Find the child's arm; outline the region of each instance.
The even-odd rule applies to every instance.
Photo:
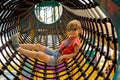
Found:
[[[67,59],[74,57],[79,51],[80,46],[79,48],[79,46],[75,46],[74,49],[75,52],[71,54],[62,55],[62,56],[58,58],[57,63],[60,63],[64,58]]]
[[[79,47],[77,46],[75,46],[74,49],[75,52],[71,54],[67,54],[62,56],[67,59],[74,57],[75,55],[76,57],[76,55],[79,51]]]

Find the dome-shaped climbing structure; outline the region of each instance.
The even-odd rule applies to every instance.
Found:
[[[55,23],[51,24],[44,24],[37,19],[36,18],[34,12],[34,6],[38,3],[46,2],[42,0],[1,0],[0,3],[0,43],[1,41],[0,48],[0,78],[4,78],[8,80],[19,80],[17,79],[24,80],[77,80],[109,80],[113,78],[115,70],[116,70],[117,62],[117,39],[115,29],[109,17],[108,17],[102,12],[101,8],[97,2],[93,0],[55,0],[62,4],[63,10],[62,15]],[[48,65],[42,61],[41,60],[29,58],[25,56],[18,53],[11,44],[10,37],[14,34],[18,32],[20,32],[19,41],[21,43],[39,43],[53,49],[57,49],[60,44],[62,40],[66,39],[68,36],[67,32],[66,34],[66,29],[65,27],[67,23],[74,19],[75,19],[79,20],[82,26],[83,31],[81,35],[80,36],[81,46],[79,52],[75,57],[68,60],[67,62],[63,62],[60,64],[53,66]],[[54,2],[54,0],[50,1]]]

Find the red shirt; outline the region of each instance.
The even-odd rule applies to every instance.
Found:
[[[61,43],[61,45],[60,45],[60,50],[61,50],[63,56],[64,54],[71,54],[74,53],[74,48],[75,46],[80,46],[80,41],[79,38],[69,38],[63,41],[63,42]],[[65,46],[66,46],[66,47]],[[64,47],[65,47],[65,48]],[[63,48],[64,48],[64,49]],[[62,49],[63,49],[63,50]]]

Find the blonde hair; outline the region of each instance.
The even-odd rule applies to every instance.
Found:
[[[81,22],[77,20],[73,20],[69,22],[66,27],[67,29],[72,28],[77,28],[80,32],[81,33],[82,32],[82,28],[80,23]]]

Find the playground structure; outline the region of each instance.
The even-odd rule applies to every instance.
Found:
[[[110,18],[103,13],[100,6],[96,1],[92,0],[64,0],[66,1],[59,0],[55,0],[62,4],[63,8],[62,16],[54,23],[52,24],[45,24],[39,21],[34,14],[34,7],[37,3],[41,3],[46,1],[38,0],[25,0],[21,1],[21,0],[6,1],[2,0],[4,1],[0,1],[0,11],[1,9],[0,16],[0,40],[2,45],[0,45],[0,54],[2,55],[0,61],[0,78],[19,80],[73,80],[111,80],[114,76],[115,71],[117,67],[118,53],[118,46],[117,37],[114,25],[112,23]],[[78,54],[75,57],[70,59],[66,62],[53,66],[48,65],[42,61],[40,60],[32,59],[18,53],[11,44],[10,37],[14,34],[18,32],[20,32],[19,41],[21,43],[40,43],[53,49],[57,49],[62,40],[66,39],[68,36],[66,32],[66,28],[65,27],[68,22],[74,19],[75,19],[79,20],[81,24],[83,29],[83,33],[80,35],[81,47]],[[50,6],[51,4],[52,3],[47,4]],[[43,5],[41,6],[45,6],[47,5]],[[55,20],[55,15],[54,18]]]

